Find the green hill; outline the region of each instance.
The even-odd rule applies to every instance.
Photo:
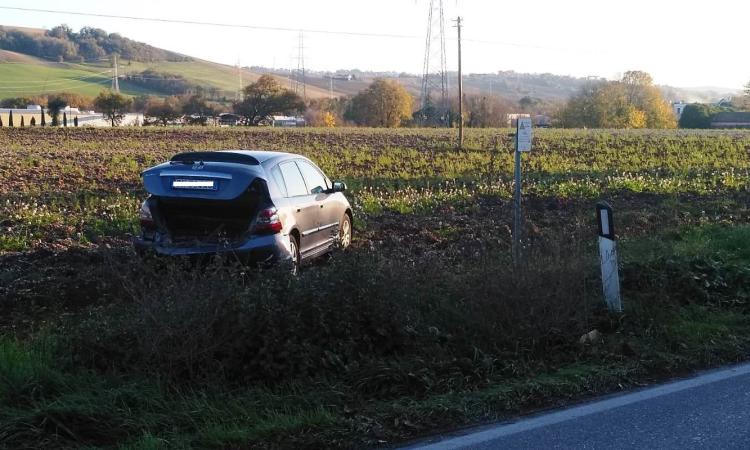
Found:
[[[112,70],[108,63],[80,64],[65,62],[60,63],[47,61],[36,57],[0,50],[0,98],[31,96],[49,93],[68,92],[90,96],[94,96],[111,86]],[[190,61],[180,62],[125,62],[119,67],[121,92],[130,95],[150,94],[155,95],[166,95],[165,93],[139,86],[124,79],[128,74],[139,73],[146,69],[153,69],[166,74],[179,74],[193,84],[201,86],[207,90],[214,89],[222,97],[233,99],[239,86],[237,68],[212,62],[194,59]],[[244,68],[243,73],[243,83],[247,84],[261,76]],[[329,95],[327,90],[308,87],[308,95],[312,97],[320,97]],[[283,78],[277,77],[281,82],[289,82]]]
[[[90,96],[94,96],[111,86],[112,74],[112,64],[109,60],[111,55],[104,55],[93,62],[78,62],[85,59],[78,49],[76,41],[50,35],[61,35],[60,27],[56,27],[51,33],[45,30],[13,27],[0,27],[6,39],[0,39],[0,98],[23,97],[62,92],[67,92]],[[146,57],[120,58],[118,70],[120,91],[128,95],[145,94],[163,96],[173,94],[159,89],[128,81],[128,76],[136,76],[149,69],[168,77],[181,77],[193,88],[200,87],[217,99],[225,98],[232,101],[235,97],[239,86],[239,75],[236,67],[198,59],[132,41],[114,34],[107,35],[103,30],[82,29],[80,34],[67,30],[76,40],[86,33],[93,34],[131,47],[123,48],[136,56],[148,52]],[[35,38],[39,42],[58,44],[62,42],[66,45],[56,57],[42,57],[41,45],[34,45]],[[308,85],[307,94],[312,98],[329,96],[329,90]],[[242,79],[244,85],[254,81],[261,75],[243,68]],[[289,79],[276,75],[279,81],[286,84]],[[153,55],[166,55],[163,59],[152,60]],[[8,38],[11,32],[17,38],[13,40]],[[24,41],[20,45],[18,36],[24,37]]]

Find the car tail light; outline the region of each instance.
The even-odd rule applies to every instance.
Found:
[[[261,210],[259,213],[253,231],[254,233],[263,234],[267,233],[270,234],[274,234],[280,232],[283,226],[280,220],[277,209],[272,207]]]
[[[142,203],[140,208],[139,215],[139,220],[142,227],[153,228],[155,225],[151,211],[147,200]]]

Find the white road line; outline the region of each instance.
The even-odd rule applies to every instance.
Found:
[[[420,445],[414,445],[406,448],[413,450],[442,450],[457,449],[468,446],[481,444],[498,438],[523,432],[602,412],[635,403],[737,377],[750,374],[750,362],[725,369],[714,371],[681,381],[677,381],[604,400],[573,407],[556,412],[518,421],[514,423],[498,425],[488,429],[462,436],[447,439],[436,443]]]

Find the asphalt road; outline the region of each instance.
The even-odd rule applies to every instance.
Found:
[[[691,378],[587,403],[581,405],[527,418],[514,422],[485,427],[467,434],[437,438],[429,442],[407,447],[411,450],[433,450],[464,449],[468,450],[513,449],[750,449],[750,363],[705,373]]]

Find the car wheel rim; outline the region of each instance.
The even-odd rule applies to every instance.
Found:
[[[296,274],[298,272],[299,260],[299,256],[296,242],[293,238],[290,240],[290,244],[291,260],[292,266],[291,268],[292,274]]]
[[[341,231],[341,247],[345,248],[349,246],[351,239],[351,226],[349,220],[344,220],[342,224]]]

